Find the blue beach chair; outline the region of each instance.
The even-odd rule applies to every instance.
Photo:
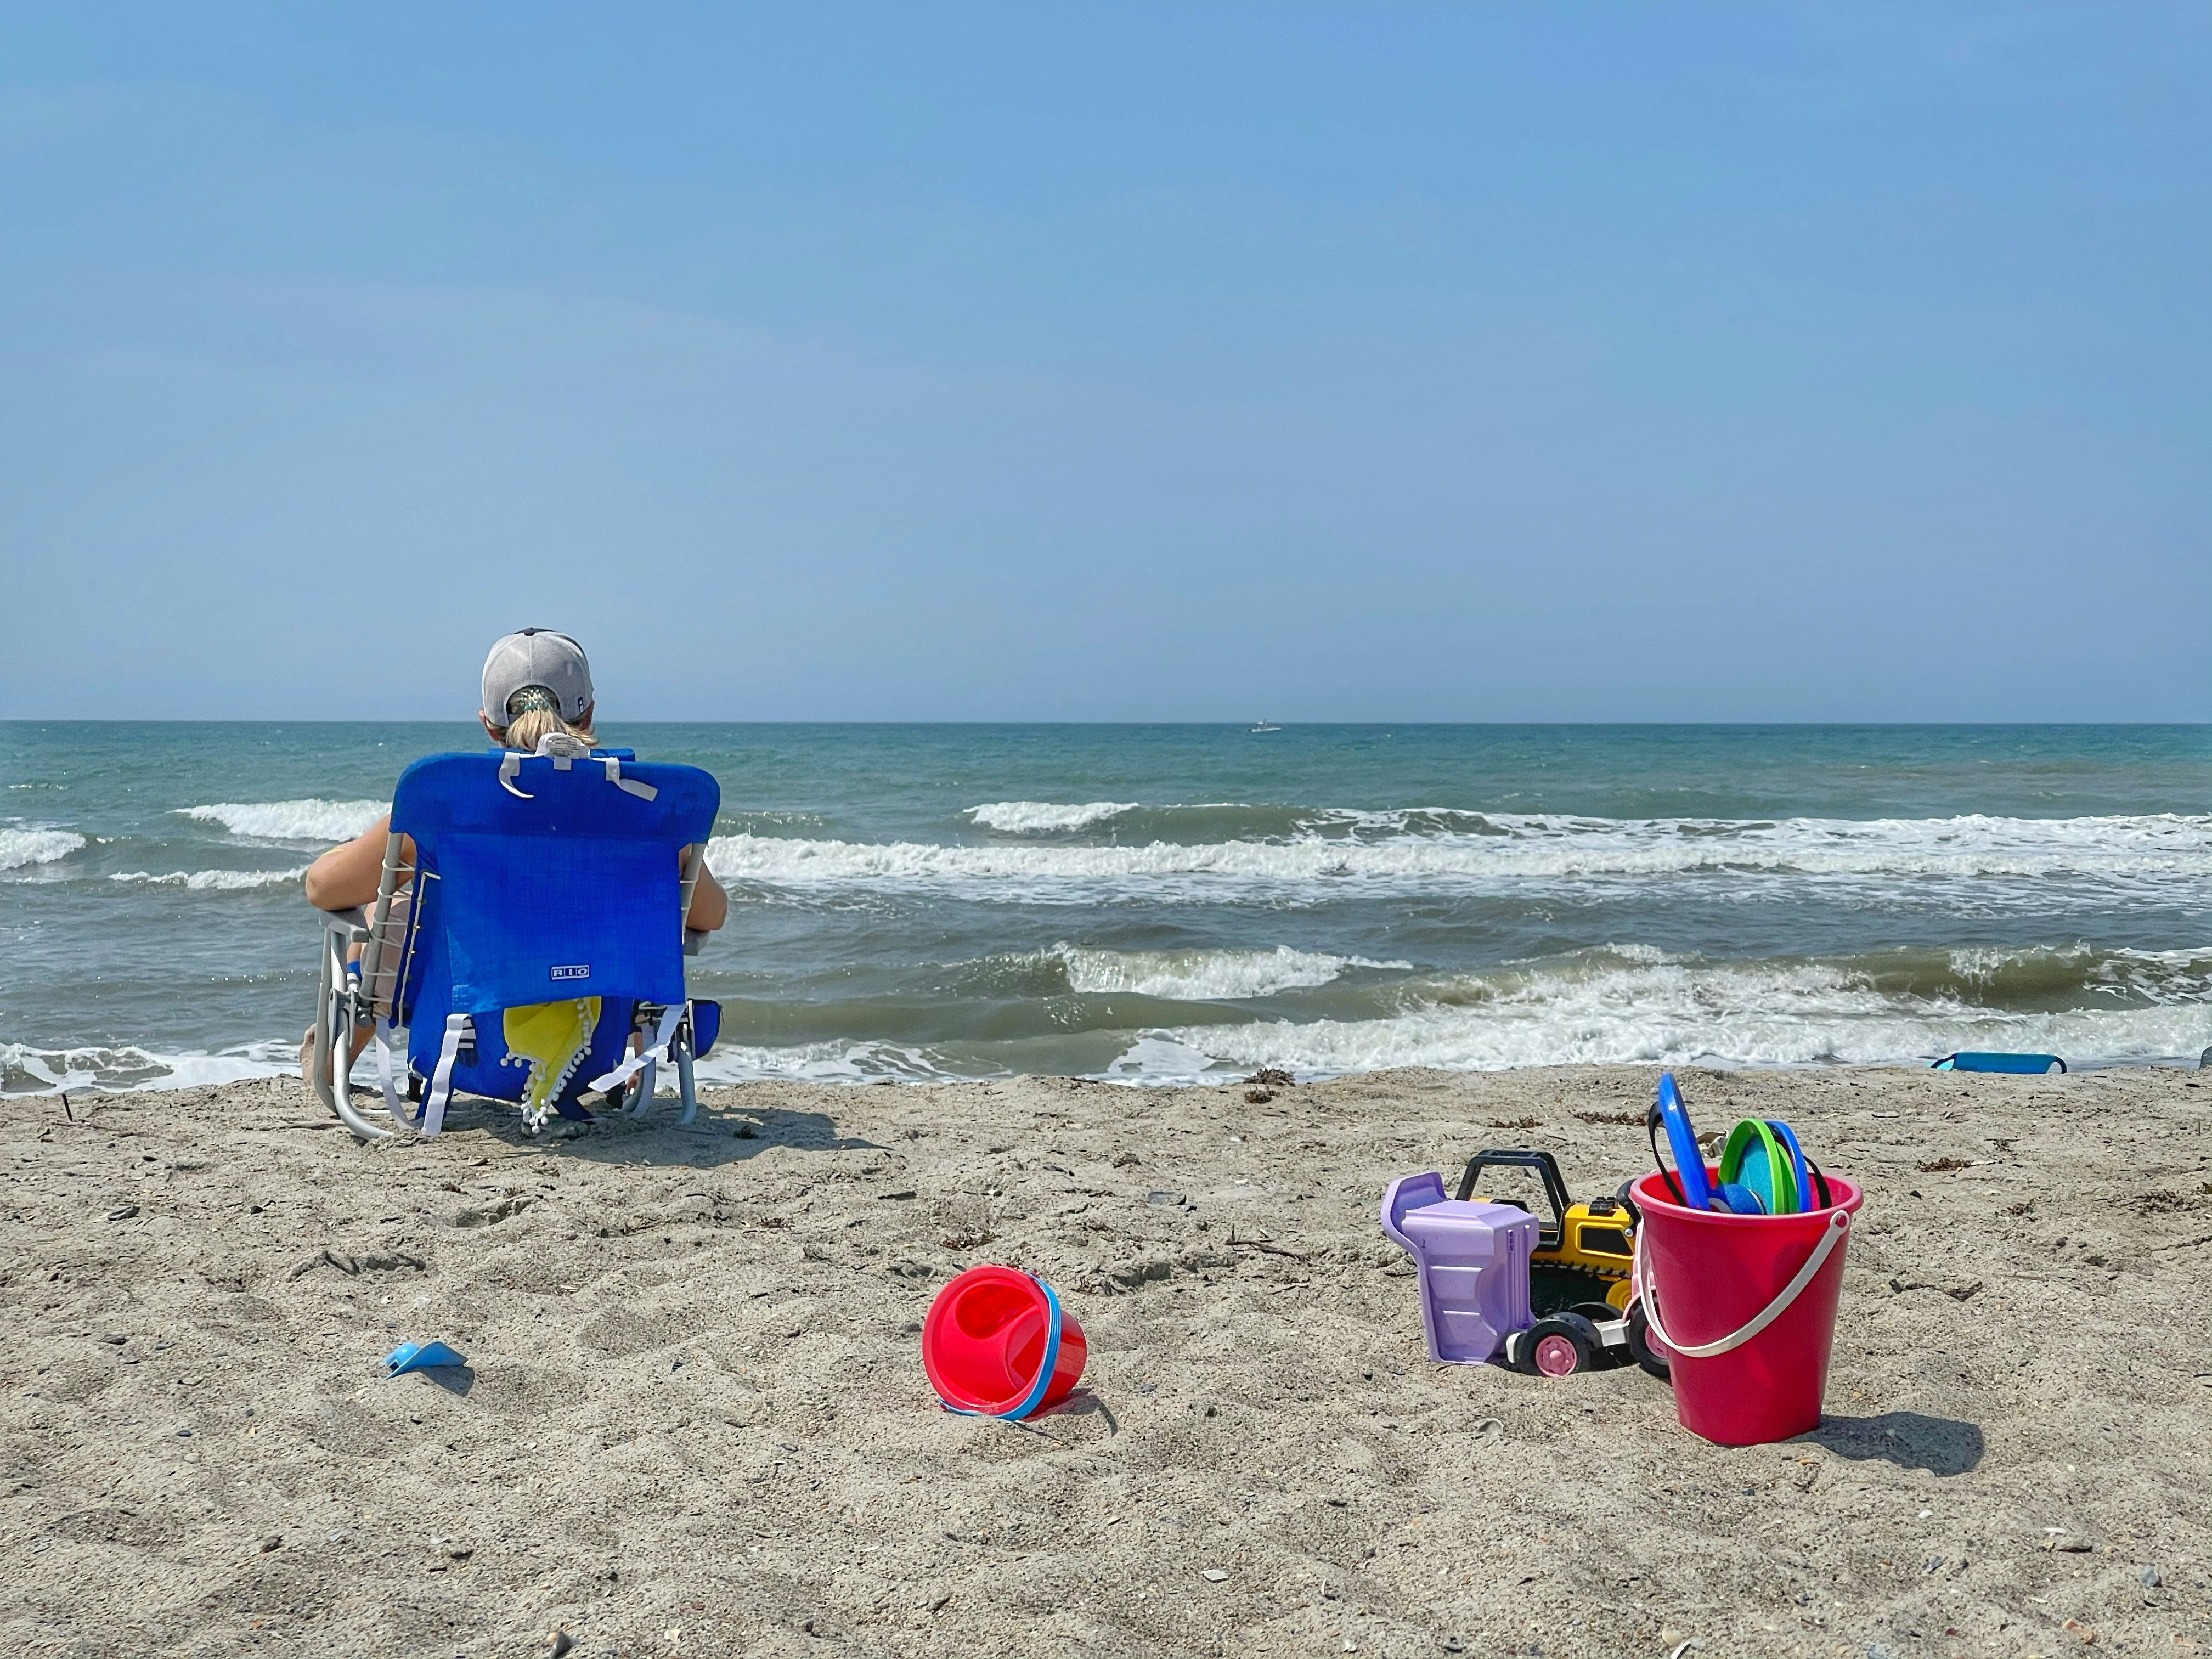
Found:
[[[712,1046],[720,1008],[688,998],[684,957],[697,944],[683,926],[720,802],[716,780],[691,766],[636,763],[628,750],[594,750],[555,736],[534,756],[502,752],[435,755],[409,766],[398,784],[377,898],[370,908],[325,914],[310,1077],[318,1097],[360,1138],[393,1133],[356,1109],[349,1084],[350,1032],[372,1023],[385,1107],[399,1127],[438,1134],[453,1091],[525,1103],[533,1133],[549,1112],[588,1119],[580,1098],[586,1089],[621,1091],[633,1115],[649,1109],[659,1064],[675,1062],[686,1124],[697,1110],[692,1061]],[[412,882],[403,886],[404,835],[416,843]],[[405,1030],[404,1061],[394,1041]]]

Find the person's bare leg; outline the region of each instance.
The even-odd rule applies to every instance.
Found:
[[[386,961],[393,961],[404,939],[410,915],[412,866],[401,870],[398,887],[388,908],[385,931]],[[303,1036],[300,1056],[301,1076],[313,1085],[312,1069],[315,1029],[311,1026]],[[356,1027],[348,1065],[357,1060],[374,1034],[374,1022]],[[392,994],[397,970],[388,966],[378,977],[378,984],[369,988],[387,998]],[[355,945],[348,951],[349,966],[357,970],[363,956],[363,947]]]
[[[300,1052],[300,1066],[302,1078],[313,1087],[313,1062],[316,1033],[312,1025],[304,1035]],[[374,1028],[373,1024],[354,1027],[348,1060],[349,1068],[359,1057],[373,1037]]]

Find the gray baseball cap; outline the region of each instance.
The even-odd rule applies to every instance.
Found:
[[[559,713],[564,720],[574,722],[594,702],[594,694],[588,663],[582,647],[571,636],[548,629],[529,628],[503,636],[495,642],[485,661],[481,681],[481,708],[486,720],[502,728],[508,723],[507,700],[526,686],[542,686],[551,691],[559,702]]]

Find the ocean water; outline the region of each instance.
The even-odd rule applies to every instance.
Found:
[[[605,740],[714,771],[725,801],[709,860],[734,898],[730,922],[695,963],[694,991],[723,1001],[725,1035],[707,1075],[874,1081],[1036,1072],[1170,1082],[1280,1065],[1303,1075],[1413,1064],[1480,1069],[1582,1061],[1818,1066],[1923,1061],[1958,1048],[2053,1050],[2077,1066],[2193,1062],[2212,1041],[2212,726],[1313,726],[609,725]],[[178,1085],[285,1069],[311,1011],[316,927],[297,878],[314,854],[374,820],[411,757],[482,742],[465,725],[0,723],[0,1090]]]

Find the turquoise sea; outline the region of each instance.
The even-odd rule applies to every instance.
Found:
[[[1588,1060],[1808,1066],[1922,1061],[1956,1048],[2048,1048],[2079,1065],[2191,1062],[2212,1042],[2212,726],[1420,726],[609,725],[604,740],[713,770],[725,802],[710,860],[736,899],[730,923],[697,960],[694,989],[725,1004],[724,1040],[708,1075],[870,1080],[1040,1072],[1163,1082],[1279,1065],[1305,1075],[1413,1064],[1480,1069]],[[296,877],[315,852],[371,822],[409,759],[482,741],[464,725],[0,723],[0,1087],[8,1091],[198,1083],[284,1068],[310,1012],[315,931]]]

